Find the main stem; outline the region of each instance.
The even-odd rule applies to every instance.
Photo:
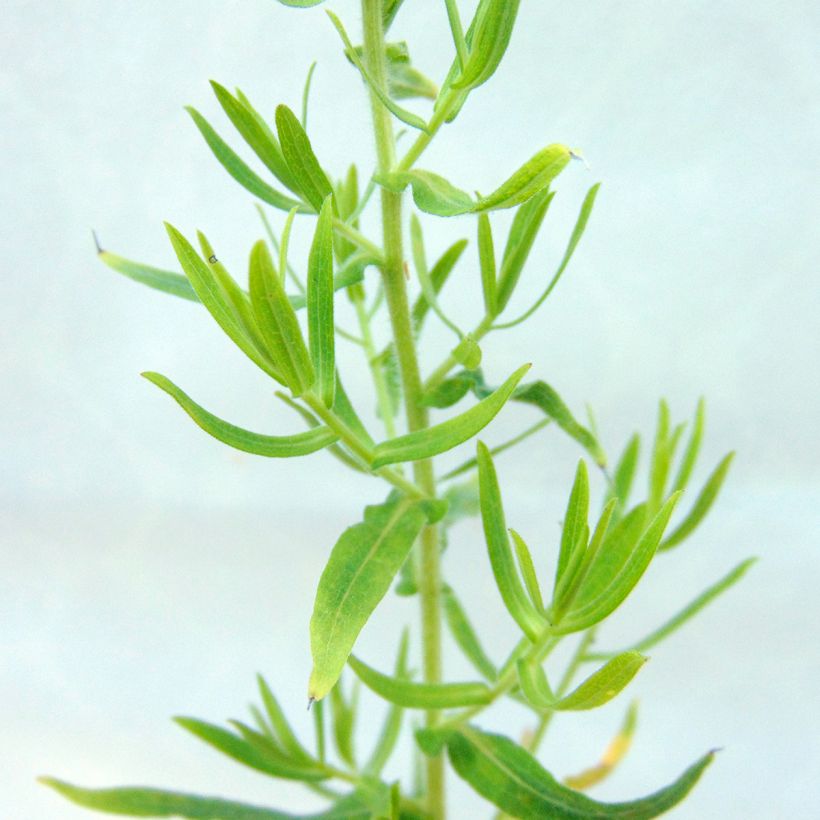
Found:
[[[420,401],[423,391],[416,352],[405,280],[402,229],[402,195],[381,189],[384,263],[382,269],[384,287],[401,376],[408,428],[411,432],[429,427],[428,411]],[[426,526],[421,533],[418,580],[421,609],[424,681],[435,684],[441,680],[441,622],[439,540],[437,526]],[[374,82],[387,91],[382,9],[383,0],[362,0],[365,60]],[[380,173],[389,173],[396,164],[395,141],[391,116],[375,94],[371,92],[371,104]],[[435,820],[444,820],[445,811],[444,758],[440,755],[426,758],[427,810]],[[415,483],[430,496],[435,495],[435,481],[432,460],[415,461],[413,468]],[[440,711],[431,709],[426,712],[426,725],[434,728],[440,721]]]

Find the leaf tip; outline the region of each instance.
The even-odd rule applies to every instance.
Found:
[[[104,251],[99,240],[96,230],[92,229],[91,231],[96,250],[98,255],[102,254]]]

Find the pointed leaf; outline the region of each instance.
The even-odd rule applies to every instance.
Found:
[[[698,402],[693,426],[673,487],[673,491],[682,490],[686,488],[697,459],[704,432],[705,422],[705,403],[702,397]]]
[[[257,681],[265,710],[276,737],[283,747],[294,759],[306,762],[313,763],[313,758],[298,740],[290,726],[286,717],[272,691],[263,677],[258,674]]]
[[[198,426],[210,435],[233,448],[257,455],[276,458],[291,457],[307,455],[334,443],[339,437],[327,427],[319,426],[305,432],[288,436],[270,436],[257,434],[238,427],[215,416],[196,403],[183,391],[168,379],[160,374],[152,372],[145,372],[141,375],[167,393],[176,401]]]
[[[565,711],[576,711],[592,709],[607,703],[621,692],[637,673],[647,658],[635,651],[627,651],[616,656],[589,677],[572,692],[558,701],[554,708]]]
[[[619,509],[625,510],[634,479],[640,452],[640,437],[636,432],[628,442],[615,468],[610,496],[616,498],[618,502]]]
[[[455,641],[466,657],[481,675],[492,682],[497,676],[496,667],[486,654],[474,629],[468,619],[466,614],[452,589],[446,585],[442,588],[442,602],[446,622]]]
[[[681,801],[688,794],[712,760],[713,753],[707,754],[689,768],[672,784],[646,797],[634,801],[615,803],[602,803],[575,792],[558,783],[529,753],[506,737],[488,733],[470,727],[448,733],[445,740],[449,758],[456,772],[480,794],[513,817],[526,818],[544,817],[553,820],[587,820],[591,818],[622,818],[626,820],[649,820],[667,811]]]
[[[547,623],[527,596],[516,571],[509,542],[498,480],[491,456],[486,446],[479,440],[477,450],[482,519],[487,547],[494,576],[504,604],[521,629],[533,641],[537,640]]]
[[[331,689],[329,700],[334,743],[340,758],[351,767],[356,768],[353,745],[354,712],[351,704],[346,701],[341,686],[341,680]]]
[[[519,685],[524,696],[535,708],[542,711],[554,709],[556,704],[556,698],[551,689],[541,663],[537,659],[529,658],[519,658],[516,663]]]
[[[312,363],[294,311],[284,291],[281,281],[274,268],[270,253],[264,241],[260,240],[253,247],[250,260],[249,280],[251,300],[258,327],[264,339],[270,356],[282,374],[283,383],[298,397],[311,387],[315,379]]]
[[[199,298],[187,278],[181,274],[152,267],[135,262],[107,251],[99,251],[98,258],[109,267],[121,274],[135,281],[152,288],[190,301],[199,302]]]
[[[735,454],[731,452],[721,461],[707,480],[693,504],[691,509],[684,519],[663,542],[660,546],[660,550],[666,550],[678,545],[694,531],[708,513],[717,497],[725,479]]]
[[[277,131],[283,155],[290,171],[299,188],[314,209],[318,213],[327,197],[332,194],[332,187],[314,152],[307,134],[296,116],[287,106],[281,104],[277,106],[275,118]]]
[[[401,497],[365,509],[364,520],[346,530],[335,545],[319,582],[310,628],[313,663],[309,689],[311,698],[319,700],[329,692],[341,673],[359,633],[386,592],[410,551],[413,543],[425,522],[426,514],[422,503]]]
[[[478,682],[431,684],[414,682],[384,675],[351,655],[348,663],[363,683],[382,698],[407,708],[428,709],[439,709],[484,705],[492,701],[492,692],[485,684]]]
[[[437,296],[443,287],[467,244],[467,240],[463,239],[456,242],[446,250],[433,266],[429,274],[429,278],[434,292]],[[421,331],[425,318],[431,306],[421,293],[412,307],[412,320],[413,326],[417,333]]]
[[[584,550],[586,546],[586,536],[584,532],[588,532],[589,490],[588,475],[586,465],[583,460],[579,460],[563,523],[559,556],[556,570],[554,586],[556,590],[570,564],[572,557],[576,550]]]
[[[318,394],[327,407],[332,407],[335,394],[335,336],[334,313],[332,199],[329,195],[322,206],[309,256],[307,293],[310,352],[316,377],[316,385]]]
[[[462,414],[439,424],[380,443],[375,447],[373,465],[374,469],[390,464],[425,459],[449,450],[473,437],[491,421],[502,408],[520,380],[529,368],[528,364],[521,367],[504,382],[496,391]]]
[[[530,599],[538,611],[544,611],[544,604],[534,565],[530,551],[527,545],[521,537],[513,528],[508,531],[512,537],[520,572]]]
[[[483,297],[486,314],[493,317],[497,315],[496,276],[496,265],[492,231],[489,217],[485,212],[478,215],[478,248]]]
[[[287,212],[296,207],[302,208],[301,203],[271,187],[249,168],[245,162],[227,145],[199,112],[192,107],[186,107],[188,112],[216,158],[229,174],[241,185],[256,197],[279,209]]]

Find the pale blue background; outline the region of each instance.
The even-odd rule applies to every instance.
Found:
[[[216,720],[245,711],[256,669],[266,672],[297,721],[301,720],[308,667],[307,624],[316,580],[336,534],[384,491],[376,482],[348,477],[326,456],[278,464],[232,452],[209,440],[138,374],[143,368],[166,372],[216,413],[263,432],[298,428],[298,421],[272,400],[270,387],[195,306],[151,293],[116,277],[93,260],[92,225],[113,251],[162,266],[174,264],[160,220],[207,231],[230,267],[239,271],[260,229],[251,201],[217,166],[180,106],[192,102],[229,135],[206,79],[239,86],[268,114],[282,100],[296,108],[308,63],[318,56],[310,121],[311,137],[326,165],[338,175],[352,156],[366,168],[372,153],[365,98],[323,11],[292,12],[269,0],[198,0],[71,2],[11,0],[4,5],[0,61],[3,295],[0,301],[0,459],[0,667],[2,815],[13,820],[86,817],[33,783],[44,771],[93,785],[140,782],[220,793],[298,810],[309,806],[296,786],[274,783],[219,758],[168,723],[168,715],[187,712]],[[689,416],[700,393],[709,399],[709,427],[700,479],[727,448],[740,452],[718,512],[683,549],[662,559],[601,639],[611,645],[638,636],[750,553],[763,558],[746,581],[653,655],[632,688],[642,707],[634,752],[598,796],[616,800],[652,791],[713,745],[725,749],[677,818],[811,818],[818,813],[818,525],[818,183],[818,5],[807,2],[524,2],[510,57],[422,160],[467,189],[488,190],[533,151],[554,140],[582,148],[593,169],[568,169],[515,303],[526,306],[558,259],[584,192],[593,181],[605,182],[589,230],[566,279],[532,323],[485,344],[489,377],[497,381],[527,357],[579,413],[590,402],[613,455],[634,427],[649,432],[658,395],[668,396],[677,417]],[[511,522],[536,546],[547,578],[564,496],[579,451],[552,430],[500,462]],[[493,647],[508,646],[514,635],[491,584],[478,525],[470,522],[454,538],[445,567]],[[621,718],[625,698],[596,713],[558,720],[541,753],[545,764],[562,775],[593,763]],[[441,2],[407,0],[393,34],[409,40],[417,66],[440,78],[452,55]],[[466,324],[480,310],[471,221],[430,222],[429,245],[439,250],[453,230],[469,236],[472,245],[443,303]],[[383,667],[395,634],[379,627],[363,633],[360,654]],[[367,375],[354,350],[344,349],[342,365],[352,392],[367,388]],[[534,417],[511,407],[486,436],[496,442]],[[485,816],[479,802],[454,782],[453,817]],[[424,362],[436,364],[451,339],[431,321]],[[392,600],[378,618],[412,619],[413,604]],[[487,726],[523,726],[519,712],[494,711]],[[330,3],[357,32],[357,3]],[[297,226],[296,245],[310,238],[306,222]],[[453,677],[469,673],[453,660]]]

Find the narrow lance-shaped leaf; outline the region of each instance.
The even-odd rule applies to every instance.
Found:
[[[558,710],[569,711],[589,710],[605,704],[619,694],[633,678],[647,659],[637,651],[626,651],[608,661],[605,665],[590,676],[572,692],[559,700],[553,707]]]
[[[284,749],[296,760],[313,763],[313,758],[296,737],[282,709],[272,691],[263,677],[258,674],[257,681],[259,690],[266,713],[276,737]]]
[[[727,574],[705,590],[680,611],[658,628],[629,648],[642,653],[651,648],[676,631],[700,611],[741,579],[749,568],[756,562],[757,558],[750,558],[740,563]],[[584,655],[587,660],[603,660],[613,657],[620,653],[614,652],[595,652]]]
[[[211,80],[211,85],[217,99],[234,126],[248,145],[277,179],[299,196],[299,188],[288,167],[279,144],[271,129],[260,115],[246,102],[246,98],[234,97],[223,85]]]
[[[640,453],[640,436],[636,432],[629,440],[615,468],[610,490],[609,497],[617,499],[619,510],[625,510],[633,483]]]
[[[496,263],[491,224],[487,213],[481,213],[478,217],[478,248],[483,297],[486,314],[493,317],[497,315],[496,278]]]
[[[384,699],[407,708],[430,709],[455,708],[488,704],[492,699],[492,692],[486,684],[478,682],[428,684],[390,677],[379,672],[353,656],[347,662],[365,685]]]
[[[261,179],[222,139],[202,115],[192,107],[186,107],[188,112],[216,158],[229,174],[241,185],[256,197],[285,212],[289,211],[294,207],[301,207],[301,203],[273,188]]]
[[[44,777],[39,781],[73,803],[84,808],[115,814],[139,817],[179,817],[200,820],[297,820],[295,815],[215,797],[197,795],[140,787],[128,787],[101,789],[82,788],[54,778]],[[312,820],[321,820],[322,815],[314,815]]]
[[[166,377],[154,372],[143,372],[143,376],[172,397],[201,429],[218,440],[236,449],[258,455],[276,458],[291,457],[307,455],[334,443],[339,437],[327,427],[319,426],[305,432],[288,436],[272,436],[257,434],[236,426],[213,415],[198,404]]]
[[[347,529],[338,540],[319,581],[310,628],[313,665],[309,688],[310,697],[315,700],[323,698],[332,688],[342,671],[359,633],[386,592],[407,556],[425,521],[426,515],[424,503],[403,498],[397,498],[365,509],[364,521]]]
[[[461,75],[453,84],[453,88],[461,90],[474,89],[488,80],[498,68],[510,41],[519,6],[521,0],[490,0],[480,4],[476,14],[476,24],[472,33],[468,60]]]
[[[518,369],[496,391],[462,414],[437,425],[380,443],[375,447],[373,465],[374,469],[388,464],[425,459],[449,450],[473,437],[497,415],[529,368],[529,363]]]
[[[331,11],[327,11],[328,16],[336,29],[345,46],[345,54],[356,67],[370,90],[387,110],[399,120],[412,127],[423,131],[427,131],[427,125],[424,119],[395,103],[379,84],[375,82],[368,69],[359,56],[348,35],[340,19]]]
[[[509,529],[512,538],[518,564],[526,589],[530,599],[538,611],[544,611],[544,604],[534,565],[530,551],[525,541],[514,529]]]
[[[555,629],[562,633],[575,632],[598,623],[614,611],[625,599],[643,575],[656,551],[664,531],[680,495],[675,493],[667,501],[646,529],[632,550],[623,550],[627,557],[623,559],[617,550],[609,550],[605,547],[601,550],[599,559],[591,566],[567,615]]]
[[[469,194],[455,186],[442,176],[431,171],[419,169],[403,172],[381,173],[374,175],[374,180],[384,188],[399,194],[410,184],[414,202],[421,211],[443,217],[448,217],[468,213],[474,211],[475,203]]]
[[[625,820],[648,820],[664,813],[684,799],[713,759],[713,753],[707,754],[690,767],[672,784],[638,800],[616,803],[602,803],[563,786],[528,752],[507,737],[483,732],[473,727],[457,730],[435,737],[434,730],[420,733],[419,741],[431,751],[438,745],[446,745],[449,758],[456,772],[480,794],[513,817],[528,818],[544,817],[553,820],[587,820],[591,818],[621,818]]]
[[[332,196],[328,196],[321,208],[312,245],[309,253],[307,290],[309,339],[311,356],[316,377],[317,392],[327,407],[332,407],[335,394],[335,340],[333,262]]]
[[[547,622],[526,595],[516,570],[509,541],[500,490],[494,465],[488,448],[479,440],[477,450],[481,511],[486,543],[495,580],[505,606],[524,633],[533,641],[537,639]]]
[[[496,667],[486,654],[474,629],[469,621],[463,608],[451,588],[445,585],[442,591],[442,598],[445,620],[455,641],[466,657],[481,675],[492,681],[496,679],[497,675]]]
[[[282,374],[284,384],[298,397],[313,385],[315,377],[310,357],[294,311],[285,293],[265,242],[261,240],[254,245],[251,254],[249,272],[249,282],[252,305],[257,322],[271,357]]]
[[[533,315],[553,291],[568,266],[585,230],[590,215],[600,186],[600,182],[590,188],[584,200],[578,217],[563,257],[557,270],[542,293],[530,308],[514,320],[495,325],[495,329],[508,328],[521,323]]]
[[[573,554],[577,550],[583,550],[586,546],[586,538],[585,533],[588,529],[589,495],[589,485],[586,465],[583,460],[579,460],[572,488],[570,494],[563,522],[559,554],[555,576],[555,588],[557,588],[569,565]]]
[[[637,721],[637,704],[633,702],[628,709],[621,727],[606,749],[599,763],[575,775],[564,777],[564,784],[575,790],[586,790],[603,781],[623,759],[630,748]]]
[[[331,721],[335,747],[341,759],[350,766],[356,768],[356,763],[353,748],[353,731],[355,719],[354,704],[347,701],[342,689],[342,682],[338,681],[335,686],[331,689],[329,698]]]
[[[702,397],[698,402],[694,422],[687,445],[682,458],[677,475],[672,487],[673,491],[682,490],[686,488],[697,459],[704,432],[705,422],[705,403]]]
[[[307,134],[295,114],[285,104],[280,104],[276,110],[275,120],[282,152],[288,167],[299,188],[315,211],[319,212],[325,199],[332,193],[332,187],[315,154]]]
[[[707,480],[685,518],[660,545],[660,550],[666,550],[678,545],[694,531],[708,513],[717,497],[725,479],[735,454],[732,452],[724,457]]]
[[[536,709],[543,711],[555,708],[556,699],[549,685],[546,675],[540,662],[533,658],[519,658],[516,662],[516,668],[520,688],[523,695]]]
[[[467,239],[457,241],[447,249],[431,268],[429,276],[433,289],[436,295],[440,292],[467,245]],[[413,306],[411,313],[413,322],[413,326],[418,334],[421,330],[426,316],[430,308],[429,304],[423,294],[420,294]]]
[[[474,336],[470,333],[464,335],[460,342],[451,352],[454,360],[460,364],[468,371],[474,371],[480,366],[482,359],[482,352],[480,347]]]
[[[161,269],[135,262],[108,251],[100,250],[98,254],[99,259],[111,269],[139,283],[159,291],[194,302],[200,301],[195,291],[186,277],[178,273]]]
[[[188,279],[200,300],[225,333],[257,366],[277,380],[281,379],[278,364],[270,360],[268,352],[259,349],[240,320],[213,273],[184,236],[174,227],[166,223],[166,229],[179,261]]]

